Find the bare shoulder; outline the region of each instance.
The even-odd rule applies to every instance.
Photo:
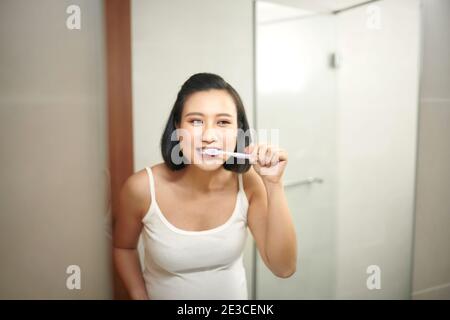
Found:
[[[250,202],[256,197],[259,195],[264,195],[265,193],[265,187],[263,182],[261,178],[256,172],[252,166],[248,171],[243,174],[243,181],[244,189]]]
[[[141,218],[149,209],[152,202],[149,181],[149,177],[146,168],[143,168],[127,178],[122,187],[120,193],[121,212],[131,213],[137,217],[135,218]],[[164,171],[165,165],[164,163],[158,164],[151,167],[153,175],[160,178],[165,176]]]
[[[129,214],[136,215],[136,219],[146,211],[144,210],[150,206],[151,200],[150,192],[148,182],[148,176],[145,168],[136,172],[127,178],[122,186],[120,193],[120,202],[121,212],[128,215]]]
[[[167,182],[172,180],[175,178],[176,174],[174,171],[170,170],[164,162],[155,165],[151,167],[152,173],[154,176],[156,180],[157,178],[159,185],[161,182]]]

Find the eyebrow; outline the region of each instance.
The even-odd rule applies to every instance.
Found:
[[[190,112],[185,115],[187,118],[187,116],[191,116],[195,115],[204,116],[204,114],[199,112]],[[221,116],[232,117],[232,115],[228,113],[219,113],[215,115],[217,116]]]

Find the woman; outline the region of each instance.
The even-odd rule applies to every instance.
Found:
[[[217,74],[200,73],[192,76],[184,83],[178,94],[161,139],[161,149],[164,162],[141,170],[128,178],[122,188],[120,196],[120,207],[114,226],[114,257],[117,270],[129,294],[132,299],[248,299],[246,277],[242,259],[248,226],[255,240],[259,253],[265,264],[276,276],[284,278],[291,276],[296,270],[297,252],[295,231],[282,185],[282,175],[287,163],[287,153],[283,150],[265,145],[249,145],[245,133],[249,128],[243,104],[237,92]],[[223,154],[211,155],[206,152],[211,149],[221,151],[236,151],[249,154],[251,159],[242,160]],[[136,244],[142,231],[145,250],[145,268],[141,270]]]

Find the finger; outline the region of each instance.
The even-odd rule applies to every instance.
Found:
[[[288,160],[288,156],[287,152],[283,149],[280,149],[279,152],[279,161],[286,161]]]
[[[280,152],[279,151],[275,151],[273,154],[272,158],[271,159],[271,163],[270,161],[271,166],[275,166],[280,160],[279,161],[280,156]]]
[[[258,163],[258,159],[257,155],[253,154],[251,154],[249,159],[249,163],[252,164],[256,164]]]
[[[265,166],[270,166],[271,164],[271,160],[274,154],[274,150],[273,147],[269,146],[267,146],[267,149],[265,159]]]
[[[252,164],[256,163],[257,161],[257,155],[258,149],[257,145],[251,144],[244,149],[245,153],[250,154],[249,162]]]
[[[250,154],[254,151],[255,147],[255,145],[253,144],[252,144],[248,145],[248,146],[244,148],[244,153],[249,154]]]
[[[267,145],[266,145],[263,144],[258,146],[258,159],[259,163],[261,166],[265,166],[265,161],[267,149]]]

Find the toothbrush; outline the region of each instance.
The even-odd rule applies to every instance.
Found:
[[[230,152],[212,148],[208,148],[210,149],[205,149],[204,148],[203,153],[213,156],[221,154],[229,155],[237,158],[244,159],[250,159],[251,155],[251,154],[240,153],[234,152]]]

